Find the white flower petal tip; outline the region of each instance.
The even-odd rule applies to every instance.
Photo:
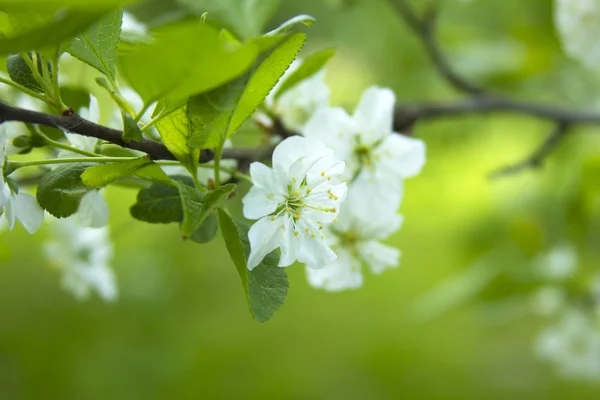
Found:
[[[335,220],[346,194],[346,184],[338,182],[344,170],[344,164],[332,157],[333,152],[318,141],[297,136],[285,139],[276,148],[273,155],[273,169],[259,163],[250,164],[250,174],[254,185],[243,200],[243,213],[246,218],[258,220],[251,228],[248,234],[251,250],[247,265],[249,269],[257,267],[265,256],[278,247],[281,251],[279,266],[288,266],[297,260],[318,269],[336,260],[336,254],[328,247],[325,235],[325,226]]]

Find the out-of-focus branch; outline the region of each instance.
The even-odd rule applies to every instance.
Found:
[[[518,173],[530,168],[537,168],[541,166],[546,156],[557,146],[568,131],[571,126],[567,123],[558,123],[543,142],[541,144],[530,156],[518,163],[500,169],[490,174],[490,177],[495,178]]]
[[[398,105],[395,111],[394,129],[400,132],[410,130],[417,121],[456,117],[471,115],[497,113],[511,113],[548,120],[555,123],[555,128],[538,149],[528,158],[514,165],[501,169],[491,175],[496,177],[518,172],[528,168],[541,166],[543,160],[560,142],[571,126],[579,124],[600,124],[600,112],[571,110],[562,107],[510,99],[487,91],[470,81],[454,70],[438,42],[436,36],[436,19],[437,13],[434,8],[428,8],[421,17],[410,4],[409,0],[389,0],[405,22],[417,36],[424,47],[432,64],[440,75],[453,87],[460,92],[469,96],[465,99],[453,102]]]
[[[94,123],[83,118],[71,110],[62,115],[54,115],[33,111],[11,106],[0,102],[0,124],[9,121],[16,121],[53,127],[69,132],[84,136],[97,138],[122,147],[140,151],[147,154],[154,160],[176,160],[175,156],[160,142],[148,139],[139,141],[123,142],[122,137],[123,131],[114,129]],[[235,159],[246,164],[250,162],[266,158],[273,152],[273,146],[265,145],[260,147],[250,148],[229,148],[224,150],[223,159]],[[215,154],[210,150],[202,150],[200,156],[200,162],[210,162]]]

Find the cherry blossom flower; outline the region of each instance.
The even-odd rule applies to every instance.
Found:
[[[251,248],[247,266],[250,270],[257,266],[265,256],[277,248],[281,250],[279,266],[288,266],[297,260],[313,268],[320,268],[334,261],[337,257],[327,244],[324,227],[336,221],[339,207],[346,195],[346,183],[337,183],[337,179],[344,169],[344,163],[335,159],[332,150],[325,147],[321,142],[296,136],[285,139],[276,148],[273,154],[272,169],[256,161],[250,165],[250,174],[254,185],[243,200],[243,208],[244,216],[249,219],[258,220],[251,228],[248,235]]]

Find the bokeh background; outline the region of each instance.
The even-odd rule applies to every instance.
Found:
[[[60,275],[49,267],[40,250],[46,231],[31,237],[21,228],[0,237],[0,385],[1,399],[221,399],[596,399],[600,393],[600,384],[559,379],[550,366],[537,360],[533,348],[534,338],[548,322],[531,312],[530,296],[540,284],[530,274],[533,259],[564,242],[575,248],[582,280],[595,270],[600,260],[600,218],[599,209],[600,137],[595,129],[575,128],[541,168],[494,180],[488,178],[492,171],[525,158],[550,131],[552,124],[526,117],[495,114],[416,124],[413,134],[427,142],[428,158],[422,174],[406,182],[406,196],[400,209],[406,218],[403,228],[388,241],[402,250],[401,266],[380,276],[368,276],[361,290],[330,294],[309,288],[301,265],[289,267],[290,289],[286,303],[270,322],[260,324],[250,319],[237,273],[219,236],[207,246],[180,241],[176,226],[148,225],[130,218],[127,208],[135,202],[135,191],[110,188],[111,232],[116,248],[115,266],[121,298],[111,305],[95,297],[81,303],[60,289]],[[458,70],[491,90],[519,98],[580,108],[599,108],[600,77],[563,55],[553,25],[551,0],[463,1],[439,1],[440,41]],[[271,26],[303,12],[318,19],[310,29],[305,54],[330,46],[339,49],[326,70],[334,102],[352,110],[364,88],[374,84],[394,88],[399,102],[410,103],[426,100],[451,101],[461,97],[435,73],[418,42],[386,0],[283,0]],[[153,7],[168,7],[169,1],[156,1],[136,13],[142,21],[152,21]]]

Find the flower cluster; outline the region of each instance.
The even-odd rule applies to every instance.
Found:
[[[329,106],[329,90],[325,84],[322,71],[293,87],[276,101],[272,99],[265,103],[271,114],[276,116],[287,126],[303,136],[285,139],[275,149],[272,169],[258,163],[252,164],[250,172],[254,185],[244,200],[244,217],[260,220],[249,230],[251,252],[248,265],[250,269],[258,265],[265,255],[279,247],[281,251],[280,266],[288,266],[296,260],[307,265],[308,282],[314,287],[332,291],[360,287],[363,281],[362,266],[366,265],[376,274],[399,264],[400,251],[379,242],[399,229],[402,218],[397,212],[403,197],[403,180],[419,173],[425,161],[425,144],[421,141],[393,132],[393,115],[395,96],[391,90],[377,87],[368,88],[361,97],[359,104],[351,116],[342,108]],[[286,73],[279,84],[286,79]]]

